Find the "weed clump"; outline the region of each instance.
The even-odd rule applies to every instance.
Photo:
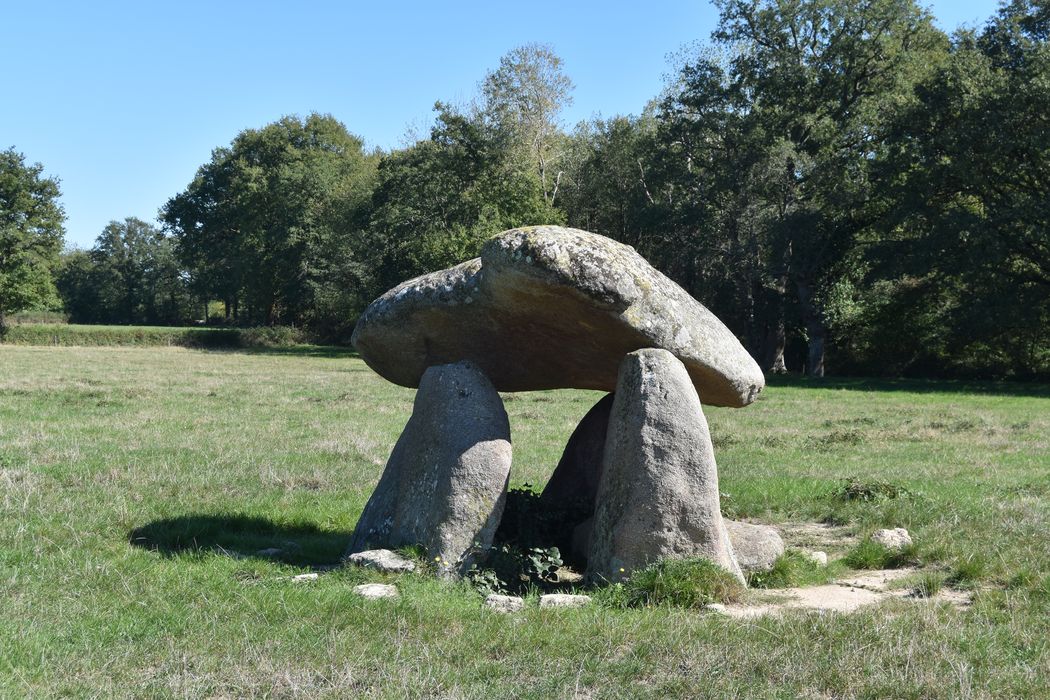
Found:
[[[964,588],[973,587],[981,579],[985,577],[987,568],[986,560],[978,556],[971,556],[963,561],[955,565],[948,579],[948,583],[953,586]]]
[[[778,557],[769,571],[761,572],[753,572],[748,575],[748,586],[752,588],[765,589],[786,588],[827,583],[833,578],[832,568],[821,565],[800,551],[791,550]]]
[[[943,574],[936,572],[924,572],[920,577],[915,587],[912,592],[912,595],[918,598],[930,598],[936,595],[941,589],[945,582],[945,578]]]
[[[897,549],[892,549],[871,540],[866,540],[858,545],[846,555],[843,560],[846,565],[855,569],[892,569],[919,564],[918,547],[913,544]]]
[[[633,573],[625,582],[613,584],[599,592],[599,598],[612,607],[626,608],[664,605],[685,608],[701,608],[711,603],[727,603],[739,600],[744,590],[740,582],[727,571],[706,559],[687,559],[659,561]]]
[[[850,478],[845,480],[842,486],[837,490],[836,494],[839,499],[845,501],[856,501],[869,502],[887,499],[894,499],[911,494],[905,487],[887,482],[875,480],[863,481],[856,478]]]

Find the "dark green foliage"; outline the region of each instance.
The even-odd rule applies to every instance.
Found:
[[[358,139],[331,116],[286,117],[259,129],[246,129],[204,164],[186,190],[169,200],[160,215],[172,241],[134,220],[110,225],[91,252],[65,254],[56,276],[66,310],[76,322],[176,323],[199,319],[210,301],[223,305],[218,322],[228,325],[287,325],[306,329],[320,341],[346,343],[364,305],[403,280],[474,257],[487,237],[510,227],[564,222],[629,243],[725,321],[768,374],[792,371],[889,376],[1039,378],[1050,377],[1050,132],[1050,55],[1045,2],[1014,0],[1004,5],[982,30],[943,34],[916,0],[718,0],[719,22],[707,45],[680,60],[671,81],[640,115],[591,120],[566,133],[558,117],[571,100],[572,84],[551,47],[532,44],[513,49],[484,77],[476,100],[461,108],[439,103],[430,133],[409,146],[386,153],[366,153]],[[0,223],[10,208],[37,202],[29,228],[5,225],[0,240],[0,324],[6,311],[56,306],[50,280],[62,231],[56,184],[11,149],[5,152]],[[830,452],[873,438],[849,428],[813,438],[811,448]]]
[[[177,346],[195,348],[281,348],[303,343],[305,339],[301,331],[286,327],[241,328],[196,328],[129,326],[104,326],[52,324],[21,324],[12,327],[4,339],[4,343],[24,345],[85,346]]]
[[[914,597],[927,598],[933,597],[940,591],[945,582],[945,577],[942,573],[933,571],[934,572],[923,572],[913,590]]]
[[[377,158],[363,152],[362,142],[331,116],[312,114],[305,119],[286,117],[261,129],[248,129],[240,133],[229,147],[216,149],[210,162],[202,166],[187,189],[167,202],[160,217],[176,238],[178,255],[190,273],[192,288],[200,299],[224,301],[229,319],[242,324],[310,326],[325,334],[343,335],[370,292],[362,240],[363,210],[370,196]]]
[[[572,529],[593,514],[593,504],[588,504],[584,498],[565,507],[556,508],[543,503],[531,484],[526,484],[508,490],[504,511],[494,541],[501,543],[510,543],[522,548],[542,548],[557,547],[565,552],[570,552]]]
[[[7,330],[6,314],[33,308],[49,308],[57,303],[52,276],[63,241],[65,216],[59,201],[60,192],[57,179],[43,176],[43,168],[40,164],[26,165],[24,156],[12,148],[0,152],[0,337]]]
[[[511,135],[478,116],[464,115],[439,102],[437,120],[429,138],[388,156],[380,164],[368,235],[378,293],[406,279],[456,264],[477,255],[483,240],[499,232],[517,226],[561,222],[562,214],[545,201],[541,183],[535,173],[520,167]]]
[[[548,590],[558,586],[559,580],[557,573],[563,564],[558,547],[545,548],[537,547],[521,548],[511,544],[496,544],[484,553],[484,561],[481,567],[474,566],[465,576],[477,590],[488,593],[519,594],[533,589]]]
[[[475,586],[481,590],[518,593],[530,588],[549,589],[558,585],[557,570],[564,564],[562,552],[570,543],[565,538],[566,529],[571,534],[572,525],[585,518],[585,507],[566,509],[555,509],[547,507],[529,483],[508,490],[504,511],[491,548],[484,555],[482,566],[470,572],[469,576]]]
[[[775,561],[772,570],[765,572],[753,572],[747,576],[748,586],[752,588],[765,589],[774,589],[823,584],[833,580],[836,569],[830,566],[821,566],[801,552],[796,550],[788,550]]]
[[[857,569],[891,569],[917,565],[919,561],[917,545],[912,544],[899,549],[892,549],[871,540],[865,540],[858,545],[843,558],[843,562],[849,567]]]
[[[836,492],[836,497],[844,501],[861,501],[868,502],[886,499],[892,499],[908,495],[910,493],[905,487],[887,482],[876,480],[862,480],[855,477],[846,480]]]
[[[710,603],[727,603],[737,601],[743,593],[743,586],[731,574],[707,559],[696,558],[692,559],[672,559],[664,560],[632,573],[627,581],[609,586],[600,592],[600,597],[606,604],[617,607],[667,606],[699,609]]]
[[[174,252],[172,240],[150,224],[130,216],[122,222],[112,221],[97,238],[94,247],[88,252],[73,250],[64,255],[55,281],[66,309],[73,323],[94,323],[160,325],[179,325],[192,320],[194,313],[193,302]]]
[[[948,584],[958,587],[972,587],[987,575],[988,564],[985,558],[979,554],[974,554],[967,557],[956,564],[952,569],[948,579]]]

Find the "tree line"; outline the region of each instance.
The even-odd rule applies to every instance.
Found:
[[[979,30],[959,30],[949,37],[913,0],[717,0],[720,20],[708,43],[678,64],[675,75],[639,115],[592,119],[566,130],[560,119],[574,88],[552,48],[532,44],[511,50],[483,80],[469,105],[437,103],[430,133],[390,152],[371,151],[332,116],[287,117],[259,129],[246,129],[202,165],[191,183],[162,207],[158,227],[132,218],[108,225],[91,250],[60,253],[60,209],[14,218],[17,202],[54,202],[58,187],[11,149],[3,154],[4,169],[29,173],[0,179],[0,312],[60,301],[75,322],[176,324],[208,317],[208,301],[223,324],[301,326],[325,341],[346,342],[358,313],[376,296],[403,279],[474,257],[485,237],[514,226],[553,223],[581,227],[630,244],[722,318],[768,372],[794,371],[939,376],[1047,376],[1050,364],[1050,8],[1044,0],[1011,0]]]

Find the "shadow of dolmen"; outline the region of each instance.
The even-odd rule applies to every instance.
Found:
[[[279,523],[266,518],[233,514],[196,514],[156,520],[134,529],[128,534],[131,545],[160,553],[167,557],[218,554],[240,559],[256,559],[321,569],[334,567],[339,564],[351,537],[351,532],[324,530],[313,524],[304,522]]]

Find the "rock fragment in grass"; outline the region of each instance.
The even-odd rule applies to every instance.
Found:
[[[771,570],[777,560],[785,551],[785,545],[778,531],[773,527],[745,522],[723,519],[724,524],[730,539],[736,560],[742,571],[746,573],[759,573]]]
[[[319,574],[312,572],[310,573],[305,573],[297,575],[291,577],[291,580],[295,582],[310,582],[315,581],[319,579]]]
[[[811,551],[805,553],[807,558],[815,564],[821,567],[826,567],[828,564],[828,556],[826,552],[820,551]]]
[[[395,585],[375,583],[357,585],[353,588],[353,592],[358,595],[367,599],[383,599],[396,598],[400,595]]]
[[[590,546],[587,574],[591,580],[618,581],[658,559],[705,557],[743,581],[744,577],[734,557],[732,545],[721,516],[716,462],[707,423],[696,391],[683,364],[670,352],[659,349],[645,349],[629,353],[623,360],[611,413]]]
[[[353,553],[345,560],[351,564],[373,569],[387,573],[403,573],[415,571],[416,566],[414,562],[388,549],[376,549]]]
[[[754,401],[764,386],[763,373],[732,332],[717,317],[628,246],[596,234],[554,225],[511,229],[486,241],[479,258],[404,282],[375,300],[362,314],[353,333],[353,344],[370,368],[392,382],[409,387],[417,386],[428,366],[465,360],[475,361],[500,392],[568,388],[613,390],[623,355],[642,347],[664,348],[680,359],[705,404],[742,407]]]
[[[891,550],[900,550],[913,544],[912,539],[906,528],[878,529],[870,536],[870,540]]]
[[[586,595],[572,594],[546,594],[540,596],[539,604],[541,608],[566,607],[582,607],[588,605],[591,601],[591,597]]]
[[[478,367],[469,361],[430,367],[424,374],[414,401],[413,413],[392,452],[382,476],[356,526],[346,556],[366,550],[421,545],[443,575],[461,575],[474,563],[474,553],[489,548],[504,507],[512,455],[508,417],[498,393]]]
[[[495,594],[489,594],[484,601],[484,606],[498,613],[512,613],[524,609],[525,605],[524,599],[520,597]]]

